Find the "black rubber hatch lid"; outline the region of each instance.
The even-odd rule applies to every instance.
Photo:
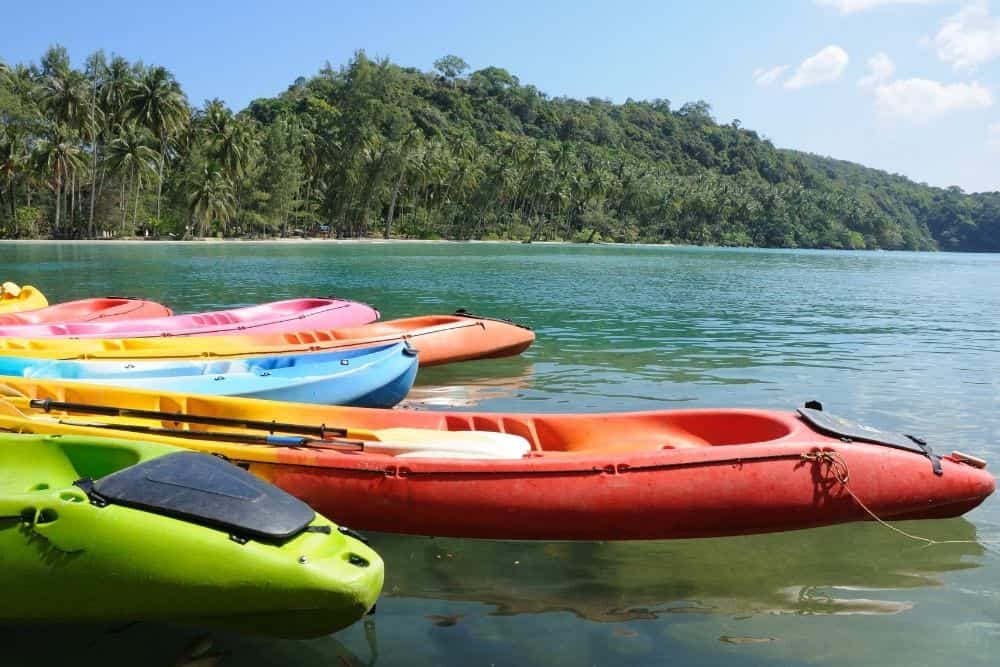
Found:
[[[124,469],[94,481],[88,492],[109,503],[127,506],[229,531],[235,536],[268,540],[284,540],[301,532],[315,519],[315,513],[308,505],[280,489],[217,457],[195,452],[184,451],[171,453]]]
[[[807,408],[798,408],[798,414],[813,428],[819,432],[835,437],[885,446],[914,452],[925,456],[930,460],[934,473],[938,475],[942,474],[940,458],[924,440],[915,436],[874,428],[848,419],[832,415],[819,409]]]

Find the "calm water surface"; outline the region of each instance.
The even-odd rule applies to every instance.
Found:
[[[522,357],[423,370],[407,404],[417,409],[591,411],[710,406],[792,408],[815,397],[833,411],[881,426],[921,434],[941,450],[959,449],[988,459],[1000,470],[1000,255],[978,255],[473,244],[301,244],[73,245],[0,245],[0,277],[37,285],[54,301],[103,294],[130,294],[165,302],[179,312],[219,308],[295,296],[333,294],[374,303],[389,318],[464,308],[528,323],[538,331],[538,343]],[[968,542],[924,548],[877,525],[859,524],[773,535],[722,539],[629,543],[475,541],[370,535],[386,561],[388,581],[376,615],[332,637],[304,642],[272,641],[212,633],[208,656],[191,655],[206,630],[143,623],[120,628],[65,627],[0,630],[5,665],[84,664],[121,665],[564,665],[763,664],[996,665],[1000,657],[1000,500],[994,497],[963,519],[900,524],[920,536]]]

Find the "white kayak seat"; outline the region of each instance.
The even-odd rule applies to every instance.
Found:
[[[403,428],[379,429],[379,441],[365,443],[365,449],[404,458],[413,458],[424,457],[428,458],[499,459],[521,459],[531,451],[531,446],[528,440],[518,435],[488,431],[443,431],[431,429]]]

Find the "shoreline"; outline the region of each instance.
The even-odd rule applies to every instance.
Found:
[[[51,244],[70,245],[88,245],[92,244],[107,245],[165,244],[184,245],[215,244],[272,244],[276,243],[287,244],[386,244],[403,243],[426,244],[446,243],[463,244],[506,244],[529,245],[613,245],[608,243],[594,243],[588,244],[563,241],[534,241],[529,244],[515,240],[467,240],[445,239],[385,239],[373,237],[344,239],[340,238],[282,238],[260,239],[225,238],[206,238],[185,240],[173,239],[145,239],[141,238],[121,239],[0,239],[0,244],[6,243],[32,245],[47,245]],[[675,245],[665,243],[657,245],[670,246]],[[633,245],[631,244],[613,244],[617,245]]]
[[[274,244],[297,245],[315,244],[326,245],[342,245],[447,244],[560,246],[589,247],[613,246],[618,247],[642,247],[729,250],[763,250],[783,252],[807,251],[811,252],[862,253],[881,253],[931,255],[937,254],[986,255],[1000,254],[996,252],[957,250],[848,249],[842,248],[780,248],[765,246],[733,246],[693,245],[669,242],[657,243],[640,242],[626,243],[606,241],[587,243],[568,241],[557,241],[541,240],[528,243],[519,240],[449,239],[385,239],[377,237],[353,238],[276,238],[264,239],[218,238],[207,237],[187,240],[173,239],[145,239],[141,238],[113,239],[0,239],[0,245],[8,244],[32,246],[43,245],[87,246],[91,245],[122,246],[149,245],[269,245]]]

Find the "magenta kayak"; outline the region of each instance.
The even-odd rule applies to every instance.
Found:
[[[96,322],[72,322],[53,324],[33,324],[0,326],[0,336],[26,338],[68,337],[85,338],[135,338],[169,336],[190,336],[269,332],[294,332],[306,329],[335,328],[365,324],[378,320],[380,316],[378,310],[364,303],[331,298],[299,298],[228,310],[124,321]]]

